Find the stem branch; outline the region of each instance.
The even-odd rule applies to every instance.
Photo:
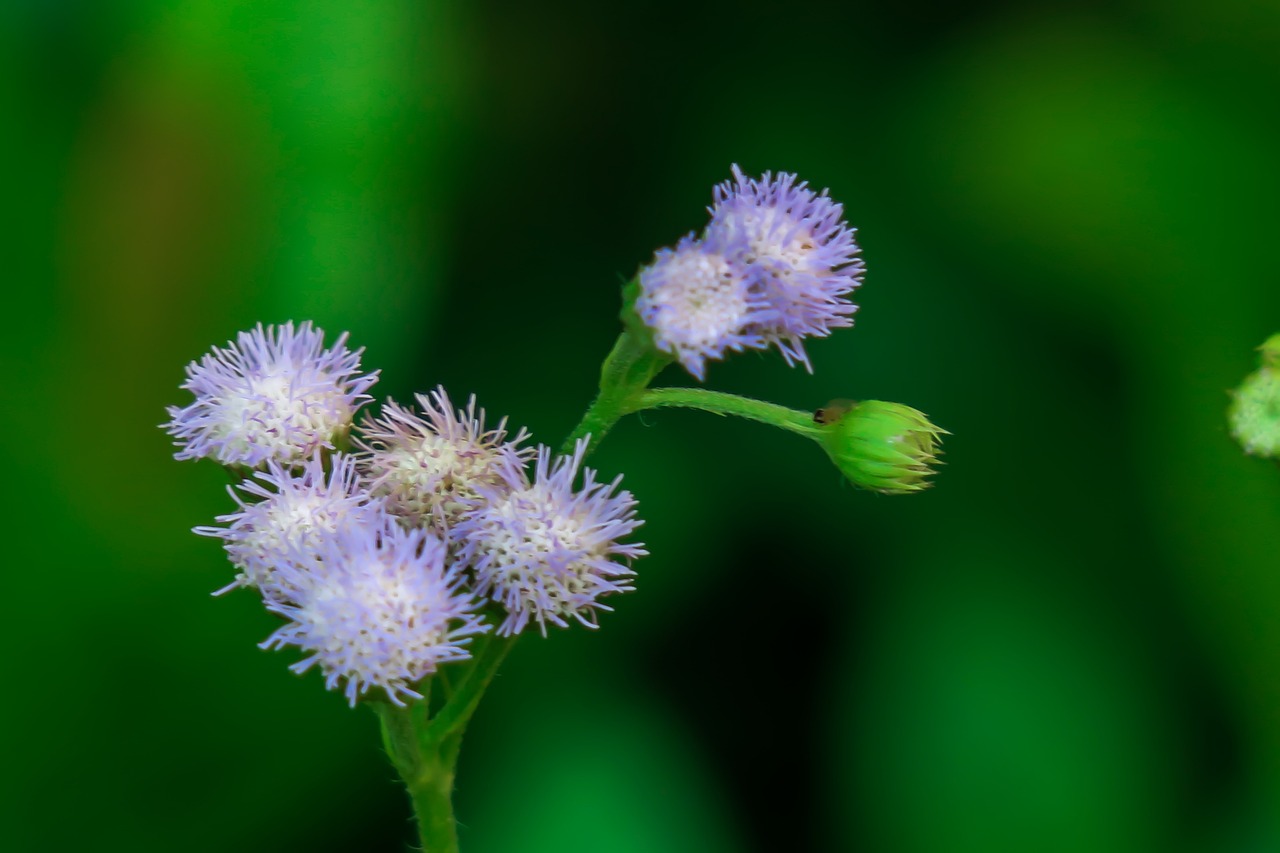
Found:
[[[578,424],[566,439],[561,449],[562,454],[571,454],[578,439],[591,435],[587,452],[588,456],[618,420],[627,413],[627,407],[658,373],[672,362],[671,358],[658,352],[635,332],[625,328],[602,365],[599,393]]]
[[[384,746],[408,788],[418,826],[421,843],[426,853],[458,853],[458,840],[452,804],[452,790],[463,733],[490,683],[515,642],[515,638],[490,635],[475,638],[469,667],[454,670],[462,675],[456,683],[440,676],[443,704],[434,718],[429,718],[429,702],[424,699],[404,707],[384,702],[375,704],[381,721]],[[635,406],[650,382],[673,359],[658,352],[636,332],[624,329],[602,366],[599,394],[566,440],[562,453],[571,453],[577,441],[590,435],[589,454],[623,415],[647,406]]]
[[[502,637],[487,635],[476,638],[471,667],[460,683],[456,685],[450,698],[434,719],[429,722],[422,736],[425,742],[437,748],[452,736],[460,737],[502,662],[516,642],[516,636]]]
[[[646,390],[629,400],[622,410],[623,415],[654,408],[667,407],[692,408],[724,416],[731,415],[771,425],[813,439],[818,439],[821,433],[819,426],[815,424],[811,413],[745,397],[697,388],[660,388]]]

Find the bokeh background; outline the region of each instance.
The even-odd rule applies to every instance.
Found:
[[[473,724],[460,767],[459,812],[467,851],[544,851],[1229,851],[1280,851],[1280,470],[1240,454],[1223,427],[1227,393],[1254,365],[1254,347],[1280,327],[1277,269],[1280,5],[1248,0],[945,4],[462,2],[18,2],[0,9],[5,307],[0,349],[6,382],[3,757],[0,850],[401,851],[412,839],[407,803],[379,749],[374,716],[284,669],[292,657],[255,648],[276,624],[248,594],[209,598],[231,576],[215,542],[188,533],[230,506],[215,465],[175,463],[161,424],[188,362],[257,322],[312,319],[332,334],[346,329],[384,376],[376,392],[402,399],[441,383],[557,444],[585,405],[617,328],[618,287],[654,250],[703,225],[711,188],[730,168],[792,170],[845,203],[869,264],[856,328],[811,346],[815,374],[786,368],[775,354],[741,356],[711,369],[709,386],[810,409],[838,396],[914,404],[952,432],[937,489],[918,497],[883,497],[847,488],[815,447],[756,425],[673,410],[623,422],[593,461],[609,476],[622,472],[648,520],[638,586],[596,634],[575,630],[521,642]]]

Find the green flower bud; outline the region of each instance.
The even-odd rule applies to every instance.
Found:
[[[1261,363],[1263,368],[1273,368],[1280,369],[1280,332],[1269,337],[1259,348],[1261,355]]]
[[[1239,388],[1233,392],[1233,400],[1227,412],[1232,435],[1248,454],[1280,459],[1280,334],[1271,338],[1261,347],[1263,367],[1246,378]]]
[[[926,478],[934,473],[932,468],[938,461],[940,437],[947,432],[932,424],[922,412],[904,405],[873,400],[856,403],[840,400],[834,402],[814,413],[821,442],[834,463],[849,480],[858,486],[887,494],[902,494],[920,491],[931,485]]]

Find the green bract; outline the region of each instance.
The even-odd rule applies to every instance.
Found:
[[[932,424],[922,412],[901,404],[873,400],[853,404],[833,418],[825,417],[820,428],[822,444],[834,463],[850,481],[861,487],[888,494],[901,494],[919,491],[929,486],[928,477],[934,473],[933,467],[938,461],[940,437],[945,431]]]

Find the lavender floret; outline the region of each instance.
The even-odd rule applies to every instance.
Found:
[[[297,647],[309,655],[289,668],[298,674],[319,666],[329,690],[342,685],[343,694],[352,705],[372,688],[381,688],[392,703],[403,705],[405,699],[422,699],[414,685],[446,663],[471,657],[466,647],[472,636],[492,629],[475,611],[479,602],[461,588],[465,577],[456,564],[446,566],[447,549],[441,539],[424,529],[406,529],[386,515],[381,525],[349,527],[325,541],[319,552],[319,565],[308,569],[298,560],[280,566],[281,581],[295,591],[293,602],[271,602],[268,608],[291,621],[260,644],[264,648]]]
[[[355,442],[364,451],[360,456],[364,481],[370,493],[385,500],[388,510],[412,526],[434,525],[441,534],[480,501],[478,489],[482,486],[499,486],[502,482],[501,469],[507,465],[523,466],[533,456],[533,449],[518,446],[529,437],[523,428],[508,442],[505,417],[493,429],[486,429],[484,409],[477,410],[474,394],[464,409],[455,410],[443,386],[436,388],[431,395],[416,394],[422,415],[388,400],[380,418],[365,417]]]
[[[268,460],[267,469],[240,483],[237,490],[228,486],[228,491],[239,506],[238,511],[216,518],[228,528],[204,526],[193,529],[197,534],[221,538],[232,564],[240,571],[235,581],[214,594],[218,595],[239,587],[257,588],[267,602],[293,600],[293,591],[283,583],[278,567],[292,561],[300,570],[314,565],[324,540],[349,526],[370,526],[386,513],[380,505],[370,503],[369,497],[359,486],[354,458],[340,453],[332,456],[332,469],[326,476],[322,456],[317,452],[299,472]]]
[[[817,194],[793,173],[765,174],[759,179],[747,178],[736,164],[732,167],[733,179],[717,186],[705,239],[745,247],[735,259],[752,288],[774,311],[756,330],[768,343],[776,345],[789,364],[800,363],[813,370],[802,344],[804,337],[825,337],[832,329],[851,326],[856,306],[845,297],[861,284],[865,269],[854,237],[855,231],[843,221],[843,206],[829,198],[825,189]]]
[[[594,629],[598,610],[612,610],[599,600],[605,596],[632,590],[630,579],[635,573],[614,557],[629,561],[646,553],[641,543],[619,543],[643,523],[635,515],[636,502],[628,491],[617,492],[621,477],[608,484],[595,482],[595,471],[585,468],[581,489],[573,488],[587,445],[587,439],[579,441],[572,456],[558,458],[553,466],[549,448],[539,447],[533,480],[529,481],[523,467],[509,465],[504,468],[504,489],[484,489],[486,502],[461,522],[455,531],[461,544],[460,557],[473,567],[476,592],[502,604],[509,614],[496,631],[501,635],[517,634],[534,621],[544,636],[548,624],[568,628],[569,618]]]
[[[674,249],[660,249],[653,263],[641,271],[639,277],[640,293],[636,300],[636,311],[643,322],[651,328],[656,348],[674,356],[697,380],[705,379],[705,361],[723,358],[726,352],[765,348],[767,343],[760,329],[774,317],[770,304],[757,289],[751,287],[742,266],[733,260],[748,251],[745,242],[726,239],[729,235],[720,232],[709,234],[705,240],[695,240],[692,234],[683,238]]]
[[[177,460],[211,457],[222,464],[255,467],[270,459],[288,465],[308,458],[319,448],[335,449],[335,442],[345,435],[358,408],[371,399],[366,392],[376,381],[378,373],[360,374],[360,357],[364,349],[347,350],[345,332],[327,350],[323,345],[324,333],[307,321],[295,328],[292,322],[243,332],[225,348],[215,347],[198,362],[191,362],[186,369],[187,378],[181,387],[194,393],[195,401],[184,407],[168,407],[170,421],[163,426],[175,439]]]

